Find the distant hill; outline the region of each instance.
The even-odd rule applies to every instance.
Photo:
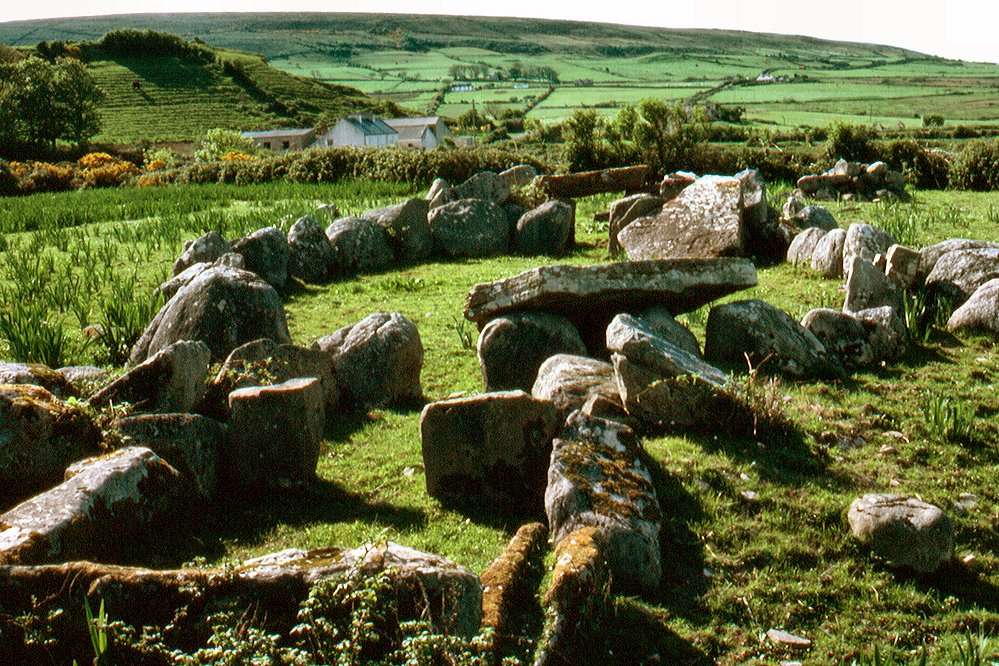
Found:
[[[556,123],[580,108],[592,108],[606,117],[647,97],[726,107],[745,124],[779,129],[821,127],[841,122],[905,130],[921,127],[927,117],[942,119],[946,126],[999,126],[999,65],[948,60],[896,47],[734,31],[684,30],[546,20],[436,16],[306,13],[302,14],[154,14],[0,23],[0,42],[28,47],[42,41],[94,41],[110,30],[122,28],[153,29],[201,41],[218,51],[220,59],[238,62],[249,79],[218,69],[186,78],[168,62],[119,60],[93,63],[113,92],[106,133],[113,137],[173,136],[169,114],[187,114],[200,129],[213,118],[235,127],[299,123],[325,111],[370,108],[375,100],[395,102],[418,114],[437,114],[454,118],[474,108],[498,118],[513,114]],[[149,76],[148,100],[129,88],[130,79]],[[167,117],[151,118],[168,108]]]

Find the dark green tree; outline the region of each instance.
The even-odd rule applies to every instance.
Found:
[[[97,106],[104,96],[84,64],[78,60],[69,58],[59,58],[56,63],[58,71],[55,82],[56,105],[62,124],[61,138],[79,145],[85,145],[100,131],[100,117]]]

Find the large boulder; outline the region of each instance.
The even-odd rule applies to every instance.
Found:
[[[591,395],[598,394],[612,400],[619,400],[619,394],[612,365],[604,361],[582,356],[565,354],[557,354],[547,359],[539,368],[531,393],[536,398],[552,402],[563,416],[583,407]]]
[[[112,404],[120,406],[127,405],[129,410],[135,412],[189,412],[204,393],[211,353],[206,342],[185,340],[173,343],[150,357],[92,395],[88,401],[91,406],[101,408]]]
[[[245,270],[245,261],[242,255],[234,252],[230,252],[223,255],[211,263],[203,262],[194,264],[161,285],[157,288],[156,292],[163,297],[165,301],[169,301],[181,289],[211,267],[227,267],[236,269]]]
[[[424,350],[417,327],[400,313],[375,313],[355,324],[344,327],[316,342],[313,347],[331,355],[335,374],[342,397],[360,406],[377,406],[393,402],[420,399],[422,395],[420,376],[423,364]]]
[[[631,429],[621,424],[576,413],[570,416],[563,431],[554,439],[545,495],[545,508],[554,544],[558,544],[580,528],[593,527],[608,564],[614,587],[626,591],[651,591],[658,588],[662,572],[660,557],[659,536],[662,518],[652,479],[641,460],[641,448]]]
[[[203,497],[210,498],[215,494],[220,454],[225,443],[226,431],[225,425],[213,419],[193,414],[176,414],[151,414],[122,418],[115,422],[115,427],[126,446],[148,448],[178,471],[192,480],[195,488]]]
[[[852,502],[848,514],[848,521],[855,537],[891,566],[911,569],[919,573],[932,573],[953,556],[953,523],[940,508],[914,498],[896,495],[868,494]]]
[[[793,238],[787,250],[786,256],[786,260],[793,265],[810,265],[815,250],[819,242],[828,232],[816,227],[810,227],[799,233]]]
[[[992,279],[999,278],[999,247],[958,250],[947,253],[940,257],[927,277],[926,282],[927,287],[958,305],[963,303],[980,287]]]
[[[959,250],[994,248],[999,248],[999,242],[968,239],[949,239],[925,248],[919,251],[920,257],[917,275],[917,282],[924,282],[935,266],[937,261],[943,256],[951,252]]]
[[[375,221],[385,229],[391,242],[397,262],[414,262],[421,261],[431,256],[433,249],[433,238],[428,220],[429,203],[426,199],[412,198],[402,203],[365,213],[364,217]]]
[[[216,231],[210,231],[196,240],[185,243],[183,252],[173,265],[173,276],[178,275],[191,266],[198,263],[212,263],[225,254],[233,252],[233,246]]]
[[[778,373],[801,378],[841,378],[844,372],[835,359],[829,357],[820,341],[785,312],[762,300],[754,299],[729,303],[712,308],[707,321],[704,355],[707,361],[725,368],[746,370],[747,361],[752,367],[766,373]]]
[[[853,264],[853,259],[858,256],[872,263],[878,255],[884,256],[890,247],[898,242],[889,233],[875,226],[864,223],[853,223],[848,227],[843,250],[843,274],[849,279],[849,272]]]
[[[220,461],[224,483],[240,488],[273,487],[302,487],[314,482],[325,424],[324,395],[316,378],[297,378],[272,386],[239,389],[229,394],[230,417],[228,441]]]
[[[133,348],[129,360],[131,364],[138,364],[177,341],[183,340],[204,341],[210,349],[212,361],[222,361],[235,348],[247,342],[261,338],[269,338],[279,343],[291,343],[282,301],[273,287],[254,274],[246,271],[224,267],[215,267],[205,271],[180,290],[174,297],[161,308]]]
[[[525,255],[543,255],[559,256],[571,250],[575,243],[575,206],[562,201],[550,201],[525,213],[517,222],[515,235],[517,251]]]
[[[0,385],[0,508],[60,482],[65,470],[72,462],[97,453],[103,441],[102,430],[88,410],[74,404],[68,404],[56,398],[43,388],[31,385]]]
[[[639,218],[620,231],[617,238],[631,260],[667,259],[684,257],[709,258],[728,256],[743,256],[745,249],[745,227],[742,216],[743,182],[736,178],[719,176],[703,176],[684,190],[674,199],[666,203],[657,216]]]
[[[478,338],[477,351],[485,391],[494,391],[520,389],[529,392],[534,383],[538,369],[547,358],[560,353],[586,355],[586,347],[578,331],[566,317],[543,312],[522,312],[508,314],[494,319],[484,326]]]
[[[747,259],[721,258],[717,259],[681,259],[635,262],[624,262],[593,266],[540,266],[509,278],[475,285],[469,292],[464,309],[465,317],[481,326],[498,315],[518,311],[546,311],[567,316],[578,329],[591,354],[600,355],[605,351],[604,336],[607,326],[617,313],[636,312],[650,306],[662,306],[674,315],[694,310],[718,298],[757,285],[755,266]]]
[[[499,177],[504,180],[510,189],[529,186],[538,175],[537,169],[534,166],[526,164],[520,164],[512,167],[500,173]]]
[[[277,289],[281,289],[285,286],[288,276],[288,266],[289,248],[287,236],[277,227],[271,226],[257,231],[244,238],[236,240],[232,245],[234,251],[243,256],[246,269],[258,275]]]
[[[290,276],[296,277],[309,284],[321,284],[329,279],[336,256],[322,225],[310,216],[304,216],[294,223],[288,233],[289,256],[288,271]]]
[[[820,273],[823,277],[832,279],[843,277],[843,252],[847,230],[837,228],[826,233],[819,239],[811,253],[811,268]]]
[[[488,171],[484,171],[475,174],[455,188],[456,199],[476,199],[488,201],[502,206],[509,198],[511,191],[511,184],[507,177]]]
[[[854,369],[870,367],[878,360],[871,345],[871,333],[869,329],[873,324],[868,325],[851,314],[833,309],[821,308],[809,311],[801,321],[802,326],[813,334],[822,343],[827,353],[837,358],[844,369]]]
[[[883,271],[873,265],[869,260],[857,255],[853,259],[847,272],[846,295],[843,309],[847,312],[852,312],[885,306],[890,306],[902,311],[902,293],[894,282],[890,281]]]
[[[615,256],[621,253],[622,249],[618,240],[618,236],[623,229],[637,219],[657,214],[668,200],[667,198],[646,193],[638,193],[615,201],[611,204],[609,212],[609,240],[608,249],[611,255]]]
[[[652,306],[641,310],[636,313],[637,317],[652,327],[660,338],[685,351],[697,357],[701,357],[701,348],[696,338],[692,332],[677,321],[674,317],[664,306]]]
[[[431,210],[428,219],[437,252],[445,257],[453,258],[474,257],[488,257],[507,253],[510,236],[510,226],[504,210],[494,202],[480,199],[460,199],[440,206]]]
[[[837,222],[832,214],[827,208],[817,205],[808,205],[796,213],[793,217],[794,222],[797,227],[804,229],[815,227],[826,231],[830,231],[838,228]]]
[[[450,399],[429,404],[423,410],[420,421],[422,449],[428,494],[450,504],[484,503],[518,513],[541,513],[552,440],[562,426],[562,417],[552,403],[537,399],[521,391],[508,391]]]
[[[852,314],[865,325],[868,333],[868,342],[871,347],[875,363],[895,361],[903,357],[908,350],[910,342],[910,335],[900,310],[889,305],[861,310]]]
[[[0,564],[36,564],[72,560],[99,560],[114,557],[131,544],[142,540],[144,530],[173,515],[183,504],[189,488],[178,472],[150,450],[138,447],[127,447],[101,457],[84,460],[67,469],[65,482],[0,515]]]
[[[377,221],[352,217],[337,219],[326,230],[326,236],[333,250],[334,258],[330,271],[333,276],[347,275],[358,272],[373,271],[390,265],[394,259],[395,254],[387,231]]]
[[[57,398],[64,399],[77,396],[77,392],[73,385],[63,372],[55,370],[43,364],[33,363],[13,363],[0,361],[0,385],[31,385],[43,388]]]
[[[953,312],[947,323],[948,331],[966,331],[984,333],[999,340],[999,279],[992,279],[985,283],[974,292],[968,300]]]

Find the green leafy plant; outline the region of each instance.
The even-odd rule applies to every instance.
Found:
[[[452,323],[448,325],[456,334],[463,349],[467,350],[476,348],[476,340],[474,332],[468,321],[462,318],[452,315]]]
[[[95,664],[101,663],[108,649],[107,615],[104,600],[102,599],[96,616],[94,615],[88,598],[84,596],[84,605],[88,631],[89,636],[94,650],[95,658]]]
[[[972,436],[974,428],[974,408],[969,406],[965,401],[955,400],[940,394],[932,394],[925,397],[920,406],[929,432],[938,439],[945,441],[965,441]]]

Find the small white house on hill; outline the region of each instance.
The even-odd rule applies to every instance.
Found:
[[[385,147],[397,145],[399,140],[399,132],[376,116],[353,115],[340,120],[317,140],[317,145],[323,147],[336,146]]]
[[[442,144],[446,138],[454,136],[451,131],[439,116],[431,117],[405,118],[387,119],[385,122],[399,133],[398,145],[405,148],[432,149]]]

